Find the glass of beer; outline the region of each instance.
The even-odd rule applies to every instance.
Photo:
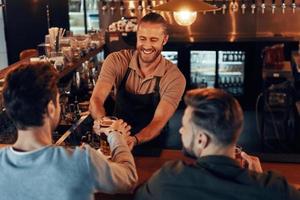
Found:
[[[111,153],[108,141],[107,140],[107,136],[104,132],[100,132],[100,150],[103,154],[107,156],[111,156]],[[104,117],[100,119],[100,128],[103,130],[110,127],[113,123],[113,122],[117,120],[117,118],[113,116],[104,116]]]

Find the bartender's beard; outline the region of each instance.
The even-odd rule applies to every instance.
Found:
[[[195,137],[193,133],[191,141],[188,147],[185,147],[183,143],[182,151],[184,155],[193,159],[197,159],[197,157],[194,152],[193,150],[194,148],[194,141]]]
[[[146,63],[151,63],[155,61],[159,56],[161,53],[162,49],[156,49],[152,47],[151,49],[146,49],[141,46],[140,45],[137,49],[139,59],[143,62]],[[151,53],[147,54],[146,55],[145,50],[146,52],[148,51],[150,52],[151,50]]]

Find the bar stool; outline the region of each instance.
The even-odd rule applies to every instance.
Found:
[[[22,51],[21,51],[19,55],[19,59],[21,60],[27,58],[33,57],[37,57],[38,55],[38,51],[35,49],[26,49]]]

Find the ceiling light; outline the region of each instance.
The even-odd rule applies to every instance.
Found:
[[[219,10],[222,9],[212,5],[208,4],[201,0],[171,0],[166,3],[157,6],[152,9],[154,10],[161,11],[172,12],[175,20],[179,25],[188,26],[192,24],[196,19],[197,15],[197,12],[207,12]]]

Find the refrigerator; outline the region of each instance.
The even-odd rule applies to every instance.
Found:
[[[70,31],[72,31],[74,35],[75,34],[84,34],[88,32],[93,31],[99,30],[99,18],[98,1],[96,0],[69,0],[69,15]]]
[[[230,93],[235,96],[240,96],[244,95],[245,58],[246,54],[245,51],[218,50],[217,50],[190,50],[190,82],[192,88],[220,88]]]

